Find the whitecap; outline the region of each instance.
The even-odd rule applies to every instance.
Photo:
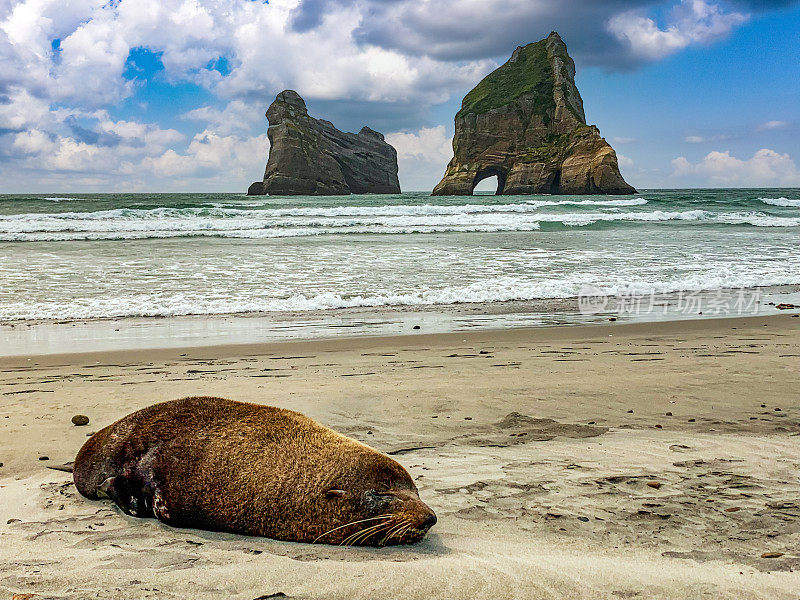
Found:
[[[759,200],[766,204],[782,207],[800,207],[800,199],[790,199],[783,197],[778,198],[759,198]]]

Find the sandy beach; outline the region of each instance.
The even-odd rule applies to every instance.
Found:
[[[0,599],[30,593],[45,599],[224,598],[250,600],[284,594],[290,598],[649,598],[797,599],[800,582],[800,320],[787,313],[765,317],[490,331],[231,346],[0,358]],[[155,402],[189,395],[215,395],[294,409],[393,456],[414,475],[422,498],[437,512],[439,522],[422,544],[413,547],[373,549],[303,545],[166,527],[156,521],[128,518],[107,502],[91,502],[77,495],[69,474],[45,468],[72,460],[88,435],[128,413]],[[90,417],[89,426],[76,427],[69,420],[78,413]]]

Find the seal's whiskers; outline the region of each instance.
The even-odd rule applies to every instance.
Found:
[[[381,540],[380,545],[384,545],[392,536],[396,532],[408,523],[408,519],[403,519],[395,526],[391,528],[385,537]]]
[[[313,540],[312,544],[331,533],[344,528],[350,526],[366,522],[375,520],[391,518],[392,515],[388,514],[378,516],[360,520],[353,521],[331,529],[325,532]]]
[[[371,531],[374,529],[382,527],[385,523],[381,523],[364,529],[359,530],[351,534],[341,541],[339,545],[344,546],[352,545],[356,538],[367,532]]]
[[[410,524],[398,534],[397,535],[398,540],[401,541],[408,531],[413,528],[413,524]]]
[[[384,522],[377,524],[357,532],[345,540],[346,543],[352,546],[366,542],[369,538],[380,533],[382,533],[394,525],[394,517]]]
[[[371,526],[353,533],[340,543],[340,545],[355,545],[358,541],[362,541],[360,536],[366,535],[368,537],[374,533],[380,532],[383,528],[387,527],[392,523],[392,519],[390,517],[387,521]]]

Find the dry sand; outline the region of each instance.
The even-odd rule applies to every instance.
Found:
[[[761,598],[799,600],[800,589],[800,319],[784,314],[772,317],[354,339],[281,344],[0,359],[0,553],[0,599],[31,592],[45,598],[144,598],[253,599],[283,593],[292,598],[566,598]],[[436,510],[440,521],[423,543],[415,547],[372,549],[303,545],[166,527],[155,521],[128,518],[106,502],[92,502],[78,496],[69,475],[44,467],[71,460],[89,433],[130,412],[158,401],[200,393],[293,408],[396,457],[416,477],[422,498]],[[70,418],[80,412],[92,420],[87,427],[72,426]],[[782,553],[779,558],[761,558],[767,552]]]

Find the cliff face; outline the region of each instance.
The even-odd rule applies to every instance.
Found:
[[[448,166],[444,177],[434,190],[432,195],[471,195],[475,186],[486,177],[498,176],[498,194],[630,194],[636,192],[621,176],[615,151],[601,136],[596,126],[587,126],[582,100],[574,81],[575,65],[559,35],[553,31],[546,39],[516,49],[509,61],[487,76],[464,98],[461,109],[455,117],[454,157]]]
[[[372,193],[400,193],[396,150],[385,141],[382,134],[365,126],[357,135],[339,131],[331,122],[310,117],[303,100],[295,91],[287,90],[279,94],[266,113],[269,124],[267,133],[271,147],[263,181],[254,182],[248,190],[248,195],[332,195]]]

